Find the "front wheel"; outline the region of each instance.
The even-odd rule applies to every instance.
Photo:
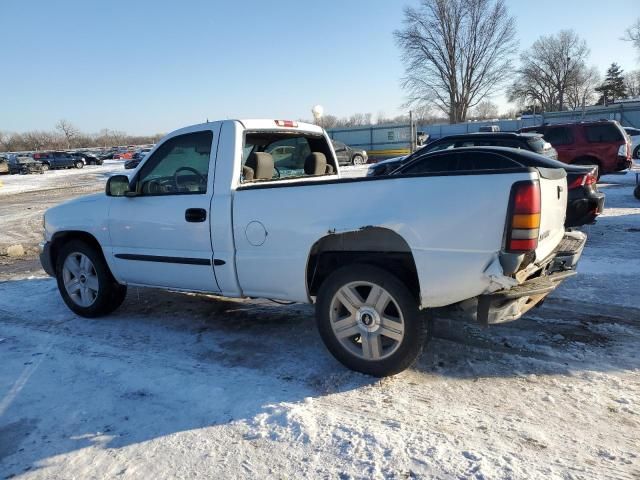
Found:
[[[84,162],[82,161],[78,161],[75,163],[75,167],[78,169],[82,169],[84,166]]]
[[[48,171],[50,168],[48,164],[47,163],[43,163],[42,166],[42,170],[44,171]]]
[[[73,240],[62,246],[56,262],[56,277],[59,290],[64,301],[71,310],[80,316],[92,318],[108,314],[112,312],[120,306],[125,299],[127,288],[117,283],[113,277],[101,253],[94,247],[85,242],[78,240]]]
[[[392,375],[401,372],[415,362],[426,339],[426,331],[424,319],[418,309],[417,300],[402,281],[385,270],[369,265],[351,265],[335,271],[323,283],[317,295],[316,318],[319,332],[328,350],[346,367],[359,372],[380,377]]]

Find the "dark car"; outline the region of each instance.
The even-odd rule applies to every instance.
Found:
[[[70,155],[79,158],[83,161],[85,165],[102,165],[104,161],[96,156],[90,153],[86,152],[75,152]]]
[[[44,173],[45,169],[42,163],[26,155],[9,154],[6,158],[9,174],[19,174]]]
[[[415,173],[440,173],[444,171],[472,171],[514,167],[512,168],[533,167],[563,169],[567,172],[567,214],[565,222],[565,227],[574,227],[594,222],[597,216],[603,211],[605,195],[597,189],[597,167],[589,166],[567,165],[554,159],[522,149],[498,147],[462,147],[453,149],[439,150],[431,152],[420,151],[413,155],[411,161],[393,171],[390,175],[401,175]]]
[[[376,176],[389,174],[397,168],[412,161],[416,156],[435,151],[461,147],[484,146],[492,146],[516,148],[532,151],[553,159],[557,159],[557,154],[555,150],[548,142],[544,141],[541,134],[522,134],[511,132],[491,132],[489,133],[472,133],[446,136],[429,143],[409,156],[395,158],[379,162],[368,169],[368,176]]]
[[[607,120],[559,124],[545,124],[533,127],[527,127],[520,130],[522,132],[534,132],[543,134],[545,140],[552,144],[558,153],[558,159],[565,163],[581,165],[598,165],[600,174],[606,174],[628,169],[632,165],[630,140],[618,122]]]
[[[82,159],[66,152],[54,151],[52,152],[42,152],[33,154],[34,159],[41,162],[45,170],[51,169],[72,168],[76,168],[80,169],[84,167],[84,163]]]
[[[356,149],[336,140],[332,140],[334,149],[339,165],[362,165],[367,163],[368,159],[367,152],[361,149]]]

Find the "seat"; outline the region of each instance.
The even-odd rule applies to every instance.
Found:
[[[307,156],[304,166],[304,170],[306,175],[318,175],[333,174],[334,170],[332,165],[327,164],[326,156],[320,152],[313,152]]]
[[[249,156],[243,168],[243,175],[246,180],[265,180],[273,178],[274,170],[274,161],[271,154],[264,152],[252,152]]]

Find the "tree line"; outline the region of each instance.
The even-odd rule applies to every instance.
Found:
[[[402,85],[407,95],[406,107],[429,108],[446,115],[450,123],[466,121],[491,96],[505,88],[509,102],[515,102],[521,110],[554,111],[583,108],[595,102],[605,104],[619,99],[640,95],[640,70],[624,73],[616,63],[612,63],[603,81],[597,68],[588,64],[589,47],[573,30],[563,30],[554,35],[542,36],[520,54],[518,67],[514,62],[518,47],[514,17],[510,15],[504,0],[420,0],[419,7],[405,7],[403,27],[393,33],[401,51],[405,69]],[[621,40],[631,42],[636,49],[640,60],[640,18],[625,31]]]
[[[97,133],[91,134],[84,133],[77,128],[69,121],[62,119],[56,124],[54,129],[49,131],[43,130],[37,130],[21,133],[0,131],[0,151],[9,152],[51,150],[65,150],[79,148],[106,148],[127,145],[139,145],[156,143],[164,134],[157,134],[148,136],[132,135],[119,130],[103,129]]]

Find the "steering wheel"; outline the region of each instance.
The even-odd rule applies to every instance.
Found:
[[[199,172],[195,169],[191,167],[185,166],[178,168],[174,173],[174,179],[173,177],[175,187],[179,190],[180,189],[178,180],[179,176],[179,172],[184,171],[188,171],[194,174],[198,177],[199,183],[204,184],[202,185],[206,184],[206,178]]]

